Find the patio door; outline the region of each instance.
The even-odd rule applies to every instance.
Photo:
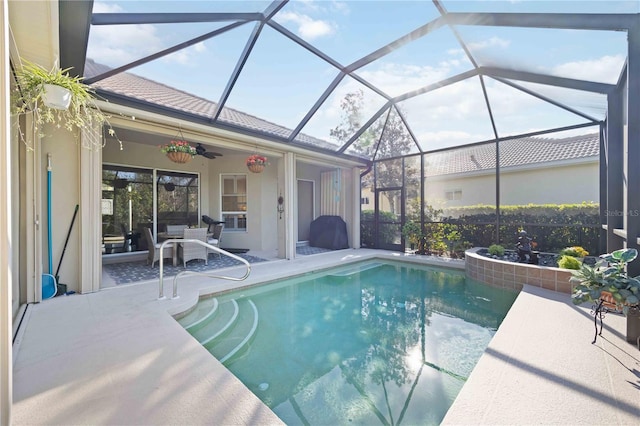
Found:
[[[199,207],[199,175],[195,173],[139,168],[129,166],[102,164],[102,254],[107,255],[127,252],[148,251],[147,243],[144,237],[144,228],[150,228],[153,233],[166,231],[167,225],[196,225],[200,224]]]
[[[376,214],[376,247],[382,249],[402,251],[402,236],[401,232],[403,215],[404,197],[404,192],[402,188],[387,188],[376,190],[375,208]]]
[[[297,182],[298,186],[297,190],[298,214],[298,242],[307,241],[309,240],[310,225],[314,218],[314,208],[315,182],[306,180],[298,179]]]

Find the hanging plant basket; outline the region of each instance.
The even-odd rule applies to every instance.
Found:
[[[61,69],[55,64],[50,70],[21,58],[16,60],[16,69],[12,68],[15,79],[15,84],[11,91],[11,114],[18,116],[29,114],[33,114],[29,132],[33,132],[34,138],[27,139],[25,131],[19,127],[17,133],[20,140],[31,150],[33,142],[38,137],[46,136],[46,127],[68,130],[74,134],[83,133],[82,147],[90,149],[101,149],[106,141],[106,134],[92,130],[97,125],[104,125],[108,134],[119,142],[114,130],[109,122],[109,116],[101,111],[96,102],[97,96],[93,88],[83,83],[83,78],[69,72],[72,68]]]
[[[172,162],[182,164],[190,162],[193,157],[197,154],[197,150],[188,143],[185,138],[180,128],[176,137],[167,144],[160,146],[161,152],[165,153]]]
[[[264,169],[267,164],[267,157],[256,154],[252,154],[244,161],[249,170],[253,173],[261,173]]]
[[[173,162],[182,164],[190,162],[193,157],[190,153],[182,152],[167,152],[166,154],[169,159]]]
[[[251,164],[247,166],[249,170],[253,173],[261,173],[264,169],[264,165],[262,164]]]
[[[66,110],[69,108],[71,101],[71,91],[64,87],[58,85],[52,84],[44,84],[42,97],[44,104],[48,107],[55,109],[62,110]]]

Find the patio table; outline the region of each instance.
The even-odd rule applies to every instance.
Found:
[[[173,233],[163,232],[159,232],[157,236],[158,242],[164,241],[168,239],[183,239],[185,234],[181,233],[179,234]],[[178,243],[174,241],[173,246],[173,253],[172,260],[173,266],[178,266]],[[207,238],[213,235],[212,233],[207,233]]]

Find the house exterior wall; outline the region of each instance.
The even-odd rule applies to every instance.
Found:
[[[578,163],[560,163],[537,168],[502,170],[500,176],[500,205],[539,204],[554,204],[592,202],[599,203],[599,165],[596,158],[588,162]],[[425,178],[425,197],[428,204],[439,209],[450,207],[468,206],[481,204],[494,206],[496,202],[495,196],[496,180],[494,173],[481,173],[483,174],[451,175]],[[362,188],[362,198],[369,198],[369,204],[361,204],[362,210],[373,210],[375,198],[370,188]],[[389,211],[389,203],[385,196],[380,198],[380,211]],[[446,193],[461,190],[461,199],[447,199]]]
[[[103,163],[169,170],[195,172],[200,174],[200,215],[205,214],[215,218],[221,218],[220,191],[221,174],[239,174],[247,176],[247,220],[247,231],[233,231],[225,230],[221,244],[221,248],[247,248],[253,250],[269,251],[276,250],[277,244],[276,222],[275,201],[277,197],[275,190],[276,186],[277,166],[275,161],[259,174],[251,173],[245,166],[246,155],[235,155],[212,159],[197,156],[187,164],[175,164],[159,151],[160,141],[157,146],[153,146],[123,141],[124,148],[121,152],[117,143],[109,143],[103,149]],[[273,209],[264,206],[273,203]]]
[[[500,205],[537,204],[559,204],[566,203],[599,202],[599,167],[597,161],[583,164],[562,164],[555,167],[521,170],[505,170],[500,173]],[[442,177],[426,179],[425,191],[427,202],[439,208],[456,206],[465,206],[481,204],[495,205],[495,192],[496,180],[493,174],[452,178]],[[461,200],[446,200],[446,192],[455,190],[462,190]]]
[[[221,217],[220,196],[220,178],[222,174],[244,174],[247,178],[247,231],[224,231],[221,244],[222,248],[247,248],[251,250],[270,251],[276,251],[278,246],[277,219],[276,213],[278,164],[277,160],[274,156],[269,157],[269,164],[261,174],[255,174],[249,171],[245,165],[246,155],[232,155],[209,161],[211,170],[209,189],[210,195],[209,201],[210,211],[217,217]]]

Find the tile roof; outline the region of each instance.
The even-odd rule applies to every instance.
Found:
[[[502,141],[500,143],[500,167],[504,168],[578,159],[593,158],[597,159],[599,152],[599,133],[590,134],[557,139],[534,137],[527,137]],[[496,164],[496,152],[494,143],[477,145],[433,153],[426,156],[426,176],[434,176],[473,172],[494,169]]]
[[[213,116],[217,103],[149,79],[127,72],[123,72],[91,84],[92,88],[121,95],[130,98],[208,119]],[[219,118],[220,122],[226,123],[272,136],[284,141],[290,136],[293,130],[225,106],[222,111]],[[295,138],[296,142],[334,151],[339,147],[335,144],[301,133]],[[88,58],[85,65],[85,75],[96,76],[111,70],[111,69]]]

